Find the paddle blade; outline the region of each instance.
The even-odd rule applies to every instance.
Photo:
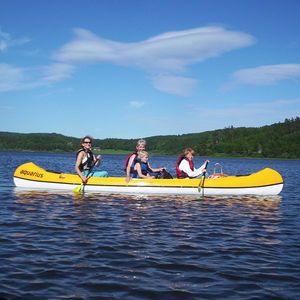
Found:
[[[73,192],[76,194],[82,194],[83,192],[83,184],[82,184],[78,186],[73,189]]]
[[[204,186],[205,174],[203,174],[199,183],[198,188],[198,189],[199,194]]]

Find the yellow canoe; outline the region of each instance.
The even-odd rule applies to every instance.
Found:
[[[109,193],[150,194],[196,195],[276,195],[280,193],[283,187],[283,177],[276,171],[270,168],[266,168],[255,173],[240,176],[230,176],[215,178],[206,178],[203,185],[203,179],[131,179],[129,183],[125,182],[125,177],[108,177],[104,178],[94,177],[90,178],[84,188],[84,192],[103,193]],[[38,166],[31,162],[22,165],[17,168],[14,173],[14,184],[18,187],[33,189],[72,190],[77,186],[81,184],[81,180],[78,175],[48,171]]]

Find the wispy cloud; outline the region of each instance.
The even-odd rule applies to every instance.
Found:
[[[31,81],[26,74],[29,73],[28,71],[23,68],[16,67],[8,64],[0,64],[0,91],[4,92],[8,91],[26,89],[36,87],[45,84],[40,81]]]
[[[182,114],[181,119],[171,115],[159,116],[149,114],[144,116],[138,115],[134,116],[134,119],[138,122],[143,122],[145,131],[147,128],[147,124],[151,124],[151,130],[152,134],[160,135],[163,127],[165,134],[177,134],[208,131],[231,126],[238,127],[258,127],[278,122],[278,120],[283,121],[287,118],[299,116],[300,112],[300,98],[293,99],[281,99],[268,102],[252,103],[248,103],[229,106],[222,108],[217,107],[209,109],[202,106],[192,105],[186,104],[190,112],[189,114]],[[133,119],[131,115],[129,119]],[[254,119],[256,123],[252,123]]]
[[[152,82],[155,88],[161,91],[172,94],[183,96],[187,96],[191,94],[196,87],[198,83],[198,81],[194,79],[178,76],[157,75],[159,76],[156,76],[152,77]]]
[[[0,30],[0,51],[4,51],[7,47],[8,45],[7,40],[9,36],[8,35],[4,33]]]
[[[32,88],[43,85],[43,83],[39,80],[33,79],[32,73],[36,73],[37,69],[32,67],[31,70],[5,63],[0,63],[0,92],[4,92]],[[3,54],[8,51],[10,47],[22,45],[29,42],[31,40],[25,37],[19,38],[12,38],[10,34],[2,31],[0,27],[0,53]]]
[[[132,101],[128,104],[130,104],[130,106],[137,108],[143,107],[145,104],[144,102],[136,101]]]
[[[224,108],[217,107],[208,109],[202,106],[190,105],[186,105],[190,108],[190,113],[186,115],[182,115],[180,119],[171,117],[168,123],[169,127],[169,133],[173,132],[175,134],[193,132],[201,132],[209,130],[220,129],[230,126],[239,127],[244,127],[263,126],[278,122],[278,120],[283,121],[287,118],[299,116],[300,112],[300,98],[296,98],[294,99],[281,99],[268,102],[250,103],[227,106]],[[157,123],[154,124],[162,127],[162,123]]]
[[[24,79],[24,70],[21,68],[14,67],[7,64],[0,64],[0,91],[7,91],[15,89]]]
[[[142,69],[154,76],[162,73],[167,74],[166,79],[186,70],[187,66],[192,64],[201,62],[209,58],[218,56],[228,51],[251,45],[256,41],[251,35],[236,31],[232,31],[218,26],[212,26],[180,31],[167,32],[137,43],[123,43],[109,40],[99,37],[87,30],[78,28],[74,30],[76,36],[75,39],[64,45],[54,54],[53,58],[59,61],[73,64],[78,63],[110,63]],[[156,88],[166,92],[176,93],[176,90],[170,89],[169,80],[163,80],[163,77],[154,77],[153,82]],[[181,77],[181,82],[189,83],[190,87],[194,87],[195,81],[191,85],[192,80]],[[166,87],[163,87],[163,83],[166,83]],[[179,89],[179,95],[183,91]]]
[[[56,82],[64,80],[70,78],[75,68],[74,66],[68,64],[58,63],[54,63],[44,68],[45,76],[43,79],[43,80],[52,82]]]
[[[10,34],[5,32],[0,29],[0,51],[4,51],[8,49],[9,47],[14,46],[21,45],[26,43],[30,41],[30,39],[26,37],[24,37],[16,39],[12,38]]]
[[[9,106],[5,105],[7,106],[0,106],[0,112],[2,113],[6,113],[11,111],[15,108],[13,106]]]
[[[239,85],[271,85],[276,83],[281,80],[285,80],[295,78],[300,76],[300,64],[279,64],[277,65],[269,65],[261,66],[253,68],[243,69],[237,71],[232,74],[232,81],[225,86],[228,88],[233,87]]]
[[[51,82],[58,82],[70,78],[74,72],[76,64],[85,63],[112,63],[118,65],[141,69],[150,74],[151,81],[154,87],[163,92],[183,96],[190,95],[196,88],[198,81],[178,74],[186,71],[189,65],[201,62],[207,59],[221,55],[226,52],[253,44],[255,40],[252,36],[241,32],[229,30],[219,26],[209,26],[180,31],[167,32],[139,42],[131,43],[125,43],[104,39],[87,30],[79,28],[74,30],[75,38],[61,47],[53,56],[55,62],[44,67],[35,68],[40,74],[33,76],[38,79],[31,78],[32,84],[29,78],[28,70],[1,63],[0,74],[0,91],[16,90],[38,86]],[[10,34],[0,30],[0,52],[3,52],[11,47],[29,42],[29,38],[12,38]]]
[[[227,30],[221,27],[203,27],[189,30],[181,31],[168,32],[140,42],[134,43],[122,43],[104,39],[97,36],[89,31],[82,29],[75,29],[76,38],[72,41],[64,45],[54,56],[54,58],[61,61],[78,62],[109,62],[138,67],[148,70],[171,71],[183,71],[187,65],[220,55],[227,51],[251,45],[255,42],[254,38],[247,34],[239,32]]]
[[[252,36],[241,32],[226,29],[219,26],[209,26],[180,31],[167,32],[139,42],[131,43],[125,43],[104,39],[87,30],[79,28],[74,30],[75,38],[61,47],[52,57],[57,61],[44,67],[39,67],[39,72],[45,73],[29,85],[29,75],[21,68],[11,66],[3,63],[0,72],[1,79],[0,90],[4,91],[27,88],[37,86],[51,82],[58,82],[70,78],[74,72],[76,64],[85,63],[109,63],[141,69],[148,73],[154,88],[163,92],[183,96],[188,96],[194,91],[198,84],[198,80],[178,75],[186,70],[189,65],[201,62],[207,59],[221,55],[226,52],[253,44],[255,40]],[[7,33],[0,30],[0,51],[4,51],[12,46],[29,42],[28,38],[14,39]],[[25,75],[28,79],[25,84]],[[9,72],[6,77],[5,71]]]
[[[234,123],[236,121],[242,122],[247,120],[253,123],[254,118],[256,121],[260,118],[265,119],[267,115],[279,116],[275,119],[283,119],[282,120],[288,116],[293,116],[299,114],[300,104],[300,97],[295,99],[281,99],[268,102],[244,103],[238,105],[226,106],[226,108],[218,108],[206,109],[202,107],[191,107],[191,114],[196,115],[200,114],[208,119],[212,118],[216,120],[221,119],[232,119]]]

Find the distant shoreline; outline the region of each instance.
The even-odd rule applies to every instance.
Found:
[[[192,148],[196,153],[202,157],[246,158],[263,159],[279,159],[300,160],[300,117],[290,119],[286,119],[283,123],[278,123],[258,128],[245,127],[235,128],[232,126],[227,128],[199,133],[177,135],[145,137],[147,144],[147,151],[152,155],[178,156],[183,152],[185,148]],[[80,139],[59,134],[53,133],[40,133],[24,134],[5,132],[0,132],[0,151],[24,151],[76,153],[80,146]],[[93,138],[93,148],[96,154],[97,149],[103,154],[127,155],[135,151],[137,139],[99,139]]]
[[[294,160],[299,161],[300,159],[298,158],[289,158],[267,157],[269,158],[263,157],[254,157],[234,156],[220,155],[216,154],[214,155],[198,155],[195,157],[204,158],[222,158],[243,159],[252,159],[273,160]],[[115,150],[113,149],[103,149],[105,150],[97,151],[93,151],[94,154],[117,155],[128,155],[134,151]],[[58,153],[69,154],[76,154],[76,152],[51,151],[46,151],[26,150],[0,150],[0,152],[14,152],[43,153],[54,153],[60,154]],[[153,156],[172,156],[177,157],[178,155],[169,154],[169,155],[156,152],[153,152],[149,151],[150,155]]]

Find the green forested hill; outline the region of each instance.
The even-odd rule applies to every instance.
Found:
[[[249,128],[243,127],[235,128],[231,127],[223,129],[198,133],[178,135],[160,136],[147,137],[147,149],[151,154],[174,155],[180,154],[185,147],[192,147],[200,156],[260,157],[267,158],[293,158],[300,159],[300,117],[290,119],[286,119],[284,122],[258,128]],[[39,133],[25,134],[5,132],[0,132],[0,150],[21,151],[44,151],[75,152],[79,147],[80,138],[69,137],[53,133],[49,134],[45,133]],[[137,139],[95,139],[93,147],[99,147],[108,153],[111,149],[130,152],[134,150]]]

